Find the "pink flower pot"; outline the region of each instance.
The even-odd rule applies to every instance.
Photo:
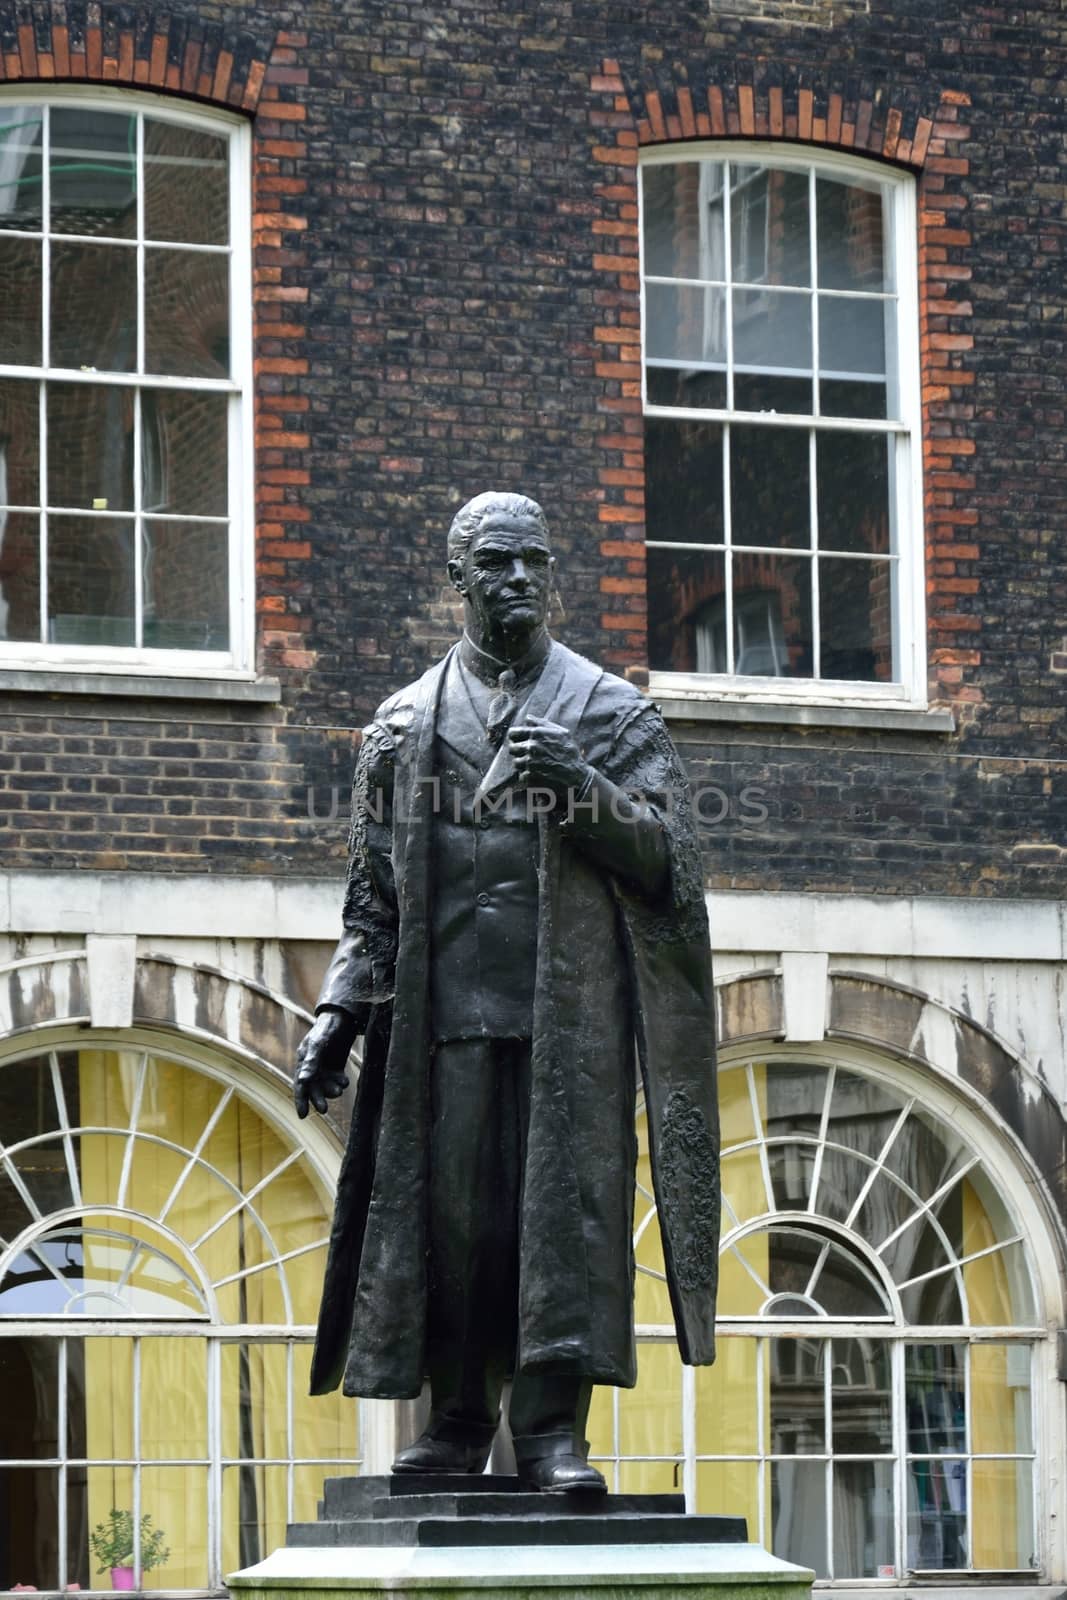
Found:
[[[111,1569],[112,1589],[120,1591],[131,1591],[135,1588],[134,1571],[131,1566],[116,1566]]]

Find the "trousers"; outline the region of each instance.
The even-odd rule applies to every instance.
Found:
[[[583,1439],[592,1386],[582,1377],[516,1371],[519,1273],[519,1220],[529,1112],[531,1047],[529,1040],[450,1040],[436,1046],[431,1069],[430,1247],[427,1363],[431,1390],[431,1430],[441,1437],[491,1437],[497,1426],[504,1381],[514,1373],[507,1414],[517,1447],[525,1437],[572,1434]]]

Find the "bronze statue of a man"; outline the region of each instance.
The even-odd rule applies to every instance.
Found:
[[[481,1472],[491,1451],[505,1378],[513,1376],[508,1415],[521,1479],[536,1490],[604,1489],[584,1436],[592,1383],[635,1384],[632,1225],[635,1172],[635,1056],[643,1073],[653,1173],[670,1295],[683,1359],[697,1365],[713,1360],[719,1195],[712,978],[701,874],[684,774],[657,709],[634,688],[551,639],[546,627],[554,564],[542,508],[518,494],[483,493],[462,507],[449,529],[448,574],[465,605],[464,637],[416,682],[388,698],[364,733],[355,776],[344,926],[301,1057],[294,1091],[300,1116],[343,1092],[349,1048],[364,1034],[363,1062],[336,1202],[312,1374],[312,1391],[385,1398],[417,1397],[428,1376],[432,1409],[425,1434],[396,1458],[396,1472]]]

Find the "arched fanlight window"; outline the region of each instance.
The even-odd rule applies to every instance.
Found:
[[[112,1588],[112,1574],[90,1558],[89,1533],[115,1509],[150,1516],[171,1554],[164,1566],[145,1573],[145,1585],[171,1592],[220,1588],[224,1573],[258,1559],[283,1541],[286,1521],[313,1518],[323,1479],[340,1462],[350,1471],[359,1458],[357,1406],[339,1397],[309,1400],[308,1371],[331,1203],[300,1138],[286,1129],[287,1107],[265,1113],[271,1098],[221,1067],[135,1049],[83,1045],[36,1053],[0,1063],[0,1386],[6,1411],[0,1450],[0,1543],[10,1578],[46,1591]]]
[[[990,1169],[957,1123],[883,1076],[827,1064],[783,1059],[732,1065],[720,1074],[723,1197],[718,1360],[713,1369],[682,1369],[676,1355],[648,1164],[643,1112],[638,1112],[642,1158],[635,1221],[640,1382],[634,1392],[597,1391],[590,1426],[594,1452],[620,1490],[660,1491],[684,1486],[693,1509],[745,1515],[752,1537],[832,1581],[983,1570],[1031,1572],[1040,1564],[1035,1527],[1036,1432],[1033,1415],[1033,1350],[1041,1338],[1029,1244],[1000,1175]]]

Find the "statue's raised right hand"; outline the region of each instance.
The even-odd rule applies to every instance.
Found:
[[[357,1018],[344,1010],[329,1008],[319,1012],[312,1027],[298,1046],[297,1055],[298,1068],[294,1080],[294,1101],[298,1116],[306,1119],[311,1104],[321,1114],[325,1114],[328,1100],[338,1098],[348,1086],[349,1080],[345,1069],[351,1048],[357,1035],[365,1029],[367,1019]]]

